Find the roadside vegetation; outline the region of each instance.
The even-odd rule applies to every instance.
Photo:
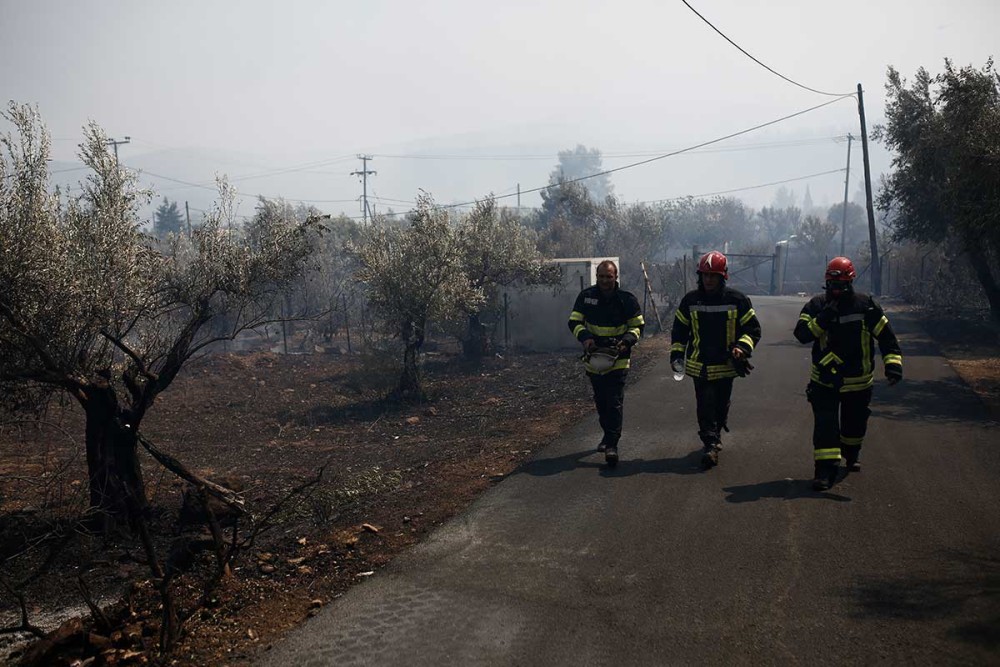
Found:
[[[507,349],[499,337],[506,289],[559,282],[553,257],[620,257],[621,283],[666,314],[692,284],[692,254],[716,248],[733,254],[732,283],[754,295],[775,292],[775,246],[785,244],[784,292],[818,290],[822,264],[843,249],[863,268],[871,260],[866,211],[855,201],[820,209],[784,190],[773,205],[755,210],[736,197],[685,198],[657,203],[628,203],[619,198],[596,149],[580,146],[560,153],[539,209],[513,210],[490,195],[467,209],[442,207],[424,192],[411,212],[377,216],[368,224],[279,200],[260,200],[251,220],[238,222],[224,178],[214,211],[193,222],[165,197],[147,222],[138,213],[152,197],[109,153],[107,137],[95,123],[85,128],[79,155],[91,173],[72,195],[52,187],[47,169],[50,138],[35,108],[11,103],[2,116],[13,129],[0,142],[0,596],[5,606],[0,635],[39,640],[17,653],[25,664],[219,663],[250,654],[464,506],[477,493],[508,473],[588,406],[573,356]],[[1000,318],[1000,82],[992,61],[980,69],[946,64],[938,76],[920,69],[911,83],[890,68],[886,120],[874,133],[896,156],[877,198],[884,294],[994,333]],[[665,343],[655,340],[636,358],[639,375]],[[995,375],[975,381],[996,390]],[[50,613],[75,605],[80,614]]]

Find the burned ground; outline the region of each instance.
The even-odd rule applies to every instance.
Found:
[[[241,487],[250,509],[259,517],[280,504],[272,524],[236,562],[233,572],[188,621],[176,651],[161,659],[156,651],[159,628],[158,598],[140,548],[133,540],[103,538],[76,530],[73,520],[87,503],[81,415],[74,405],[52,408],[41,425],[6,423],[0,436],[0,553],[3,581],[16,585],[45,565],[45,574],[23,588],[29,621],[49,631],[67,618],[82,616],[92,633],[84,645],[79,632],[60,653],[64,665],[85,654],[99,657],[92,664],[244,665],[299,623],[462,509],[580,418],[591,416],[590,388],[572,352],[492,357],[481,366],[465,365],[454,350],[427,354],[424,370],[428,401],[404,408],[383,402],[388,366],[372,355],[216,354],[191,364],[153,408],[142,430],[157,445],[207,477]],[[181,608],[190,609],[199,599],[214,560],[204,530],[182,522],[186,485],[146,456],[144,462],[152,525],[160,555],[185,550],[192,569],[174,582]],[[963,378],[1000,416],[1000,360],[995,326],[984,321],[922,315],[925,327]],[[667,354],[668,338],[656,337],[636,348],[633,378],[640,377]],[[79,585],[82,580],[93,599],[107,609],[117,628],[95,628]],[[17,602],[9,591],[0,591],[0,626],[20,622]],[[322,479],[282,504],[290,491],[315,478],[322,468]],[[25,650],[17,635],[0,635],[19,654]]]
[[[419,405],[399,406],[384,402],[386,365],[374,357],[336,355],[216,354],[191,364],[153,408],[142,429],[146,437],[203,476],[241,488],[248,505],[259,518],[280,504],[271,525],[235,564],[234,571],[185,624],[183,639],[166,664],[243,664],[299,622],[457,512],[592,409],[589,384],[574,353],[495,356],[478,366],[464,364],[455,350],[427,354],[423,371],[428,400]],[[0,438],[3,483],[0,534],[5,580],[16,585],[45,564],[45,574],[23,589],[30,622],[49,630],[70,615],[90,616],[79,588],[81,578],[94,601],[107,606],[119,629],[81,649],[63,650],[67,663],[86,652],[114,665],[157,661],[158,600],[140,547],[129,539],[104,539],[78,531],[71,521],[87,504],[81,413],[73,404],[52,408],[41,425],[7,424]],[[179,561],[194,567],[174,584],[182,610],[198,600],[214,559],[206,531],[183,523],[186,484],[144,456],[151,520],[160,554],[188,550]],[[666,337],[652,338],[636,349],[634,378],[666,354]],[[0,625],[20,623],[17,601],[5,593]],[[316,478],[322,468],[320,481],[282,503],[290,491]],[[130,608],[111,603],[130,599]]]

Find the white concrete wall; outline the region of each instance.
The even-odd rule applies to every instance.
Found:
[[[507,340],[513,348],[535,351],[552,351],[580,347],[566,325],[577,296],[581,290],[596,283],[596,267],[607,258],[619,263],[617,257],[599,257],[594,258],[567,258],[551,260],[562,268],[562,279],[559,284],[551,286],[512,286],[507,289],[507,331],[505,339],[502,321],[498,337],[499,341]]]

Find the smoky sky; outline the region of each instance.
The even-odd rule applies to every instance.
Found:
[[[241,210],[251,211],[256,194],[305,200],[326,211],[357,213],[359,153],[374,154],[369,189],[378,209],[405,209],[420,187],[446,203],[545,185],[558,151],[582,144],[603,151],[605,168],[621,166],[748,128],[831,100],[778,79],[729,45],[678,0],[613,3],[588,0],[490,3],[451,0],[342,2],[292,0],[281,4],[256,0],[199,2],[0,0],[0,87],[4,99],[37,104],[53,138],[54,178],[69,183],[80,176],[71,170],[82,124],[93,118],[114,138],[131,137],[119,150],[123,164],[143,171],[142,182],[163,196],[207,207],[215,174],[229,174],[242,196]],[[883,117],[885,71],[890,64],[910,79],[919,66],[940,72],[945,58],[981,67],[996,47],[1000,4],[994,0],[775,1],[691,0],[692,5],[751,54],[790,78],[820,90],[849,93],[862,83],[870,127]],[[611,176],[617,193],[627,201],[647,201],[735,189],[844,168],[847,143],[836,138],[859,131],[855,100],[851,98],[693,154],[667,158]],[[786,184],[802,198],[807,185],[816,204],[831,204],[843,197],[844,173],[839,172]],[[753,205],[768,204],[777,186],[734,193]],[[850,193],[856,192],[861,174],[860,145],[853,144]],[[876,175],[889,167],[883,147],[872,145],[872,167]],[[538,196],[525,194],[523,205],[536,205]]]

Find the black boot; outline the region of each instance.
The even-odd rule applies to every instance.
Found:
[[[814,468],[814,478],[812,482],[812,486],[813,490],[822,492],[830,489],[836,481],[837,473],[837,465],[821,464],[817,463]]]
[[[715,444],[710,444],[704,446],[703,454],[701,460],[701,465],[704,470],[711,469],[719,464],[719,451],[721,447]]]
[[[607,444],[605,451],[605,461],[609,467],[613,467],[617,465],[619,458],[617,444]]]
[[[861,465],[859,460],[860,454],[860,447],[849,447],[845,446],[841,448],[846,467],[849,472],[861,472]]]

